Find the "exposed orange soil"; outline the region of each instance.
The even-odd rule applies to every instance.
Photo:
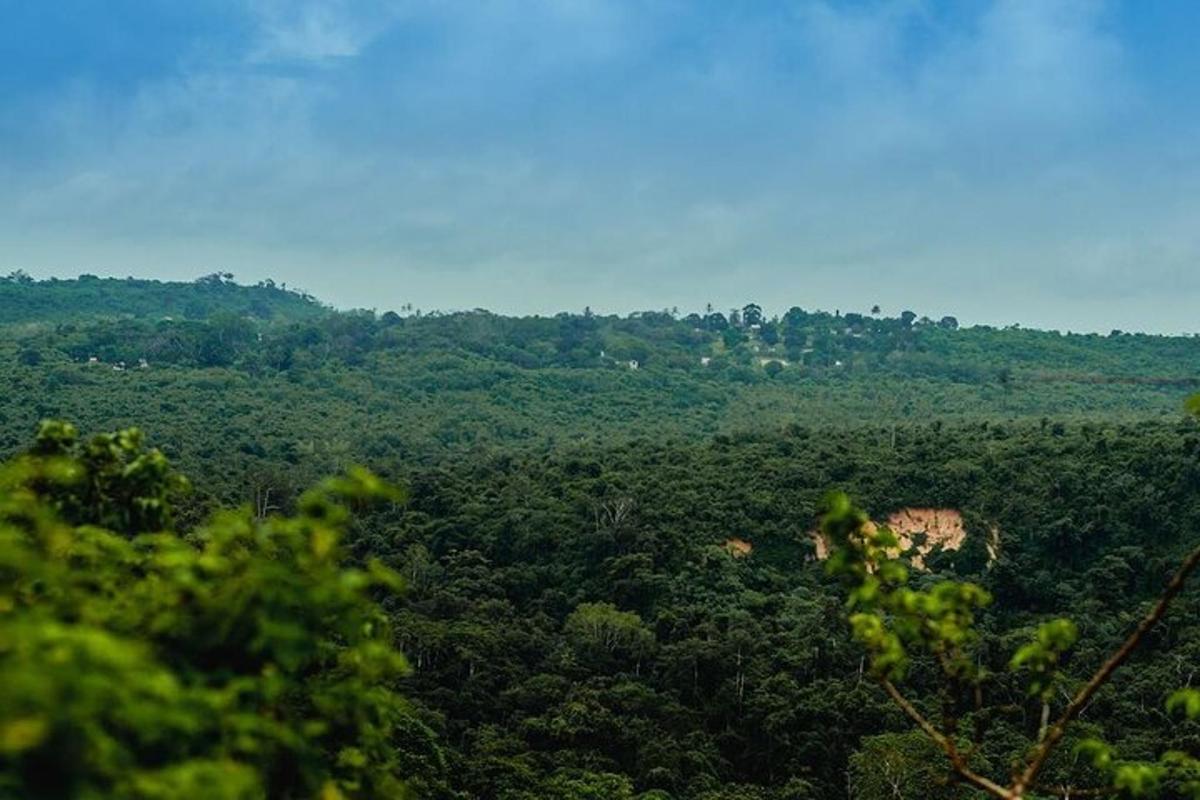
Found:
[[[924,542],[916,547],[912,559],[913,567],[924,569],[924,557],[940,546],[943,550],[958,551],[965,541],[966,534],[961,513],[955,509],[905,508],[891,514],[886,523],[899,540],[902,552],[914,548],[914,540],[920,533],[925,535]]]
[[[724,547],[729,554],[736,558],[742,558],[751,554],[753,550],[753,545],[749,542],[740,538],[729,538],[724,544]]]
[[[824,535],[815,530],[810,532],[810,537],[814,545],[815,555],[818,560],[826,560],[829,556],[829,544]]]
[[[919,569],[925,569],[924,558],[938,548],[950,551],[960,550],[965,541],[966,533],[962,515],[958,510],[943,508],[920,508],[912,507],[898,510],[889,515],[885,524],[896,536],[900,543],[899,552],[912,551],[911,559],[913,566]],[[813,531],[811,535],[817,559],[824,560],[829,557],[829,544],[819,532]],[[986,545],[990,562],[995,560],[999,553],[999,531],[994,526],[990,531]],[[922,533],[924,540],[916,544]]]

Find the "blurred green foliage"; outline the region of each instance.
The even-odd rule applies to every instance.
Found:
[[[407,663],[393,647],[390,623],[373,597],[399,589],[400,577],[376,562],[354,569],[343,567],[341,541],[352,503],[401,500],[402,494],[363,470],[326,482],[300,499],[296,515],[254,520],[247,511],[223,512],[183,537],[171,529],[169,496],[185,486],[158,451],[146,449],[135,430],[79,441],[71,425],[44,423],[32,449],[0,469],[0,797],[124,798],[405,797],[404,780],[417,759],[439,760],[438,752],[397,691]]]

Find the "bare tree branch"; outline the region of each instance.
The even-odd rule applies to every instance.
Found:
[[[1171,603],[1183,589],[1188,578],[1200,565],[1200,547],[1189,554],[1165,588],[1156,603],[1117,651],[1105,661],[1087,683],[1073,697],[1058,719],[1048,728],[1033,751],[1026,767],[1009,787],[1005,787],[971,770],[952,738],[937,728],[915,708],[890,680],[880,677],[879,682],[891,699],[949,758],[953,771],[965,782],[1001,800],[1021,800],[1027,791],[1035,786],[1036,778],[1065,734],[1067,727],[1091,701],[1099,689],[1107,683],[1117,669],[1126,661],[1147,635],[1164,617]],[[1056,794],[1065,797],[1097,797],[1113,794],[1112,789],[1077,789],[1070,787],[1038,788],[1041,793]]]
[[[918,726],[927,736],[945,752],[951,763],[952,768],[964,781],[1001,800],[1018,800],[1019,795],[1014,795],[1010,790],[971,770],[952,739],[946,736],[930,723],[900,692],[893,683],[885,678],[880,678],[879,682],[891,698]]]
[[[1200,547],[1189,554],[1164,590],[1155,606],[1147,614],[1118,650],[1102,665],[1087,683],[1074,697],[1058,719],[1048,730],[1045,736],[1035,749],[1027,767],[1013,785],[1013,797],[1021,797],[1024,791],[1033,784],[1037,776],[1065,733],[1067,727],[1087,705],[1098,690],[1110,679],[1112,675],[1129,657],[1145,637],[1165,615],[1170,604],[1183,588],[1188,577],[1200,564]]]

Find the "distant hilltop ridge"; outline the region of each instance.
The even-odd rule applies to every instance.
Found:
[[[507,380],[505,370],[565,369],[606,374],[604,386],[614,391],[628,379],[648,381],[667,373],[697,381],[675,394],[676,402],[704,403],[712,386],[772,384],[808,389],[810,379],[869,382],[884,378],[986,387],[985,404],[1029,412],[1012,391],[1046,384],[1073,385],[1072,405],[1100,384],[1144,386],[1143,403],[1177,410],[1179,391],[1200,385],[1200,337],[1139,334],[1067,334],[1023,328],[961,327],[952,315],[932,319],[907,310],[891,318],[876,305],[865,312],[807,311],[796,305],[782,315],[768,317],[755,302],[723,312],[709,307],[700,312],[648,311],[619,316],[584,312],[515,318],[485,311],[423,312],[407,304],[385,311],[337,311],[307,294],[267,280],[252,286],[239,285],[229,273],[213,273],[190,283],[97,277],[37,280],[19,272],[0,279],[0,325],[9,325],[13,358],[24,365],[86,363],[195,367],[228,367],[256,374],[331,363],[357,367],[397,359],[423,359],[439,376],[458,375],[467,383],[484,381],[482,370],[502,370],[486,380]],[[891,419],[919,413],[919,396],[874,391],[880,413]],[[747,400],[761,405],[762,395]]]
[[[270,279],[253,284],[238,283],[231,272],[208,273],[192,281],[169,281],[131,277],[119,278],[82,274],[76,278],[36,279],[20,269],[0,277],[0,324],[110,317],[205,319],[217,313],[235,313],[259,319],[309,318],[328,313],[364,313],[362,309],[340,311],[304,291]],[[594,314],[587,305],[582,312],[560,312],[551,316],[497,314],[482,308],[448,311],[415,309],[411,303],[398,303],[385,306],[376,314],[389,321],[400,318],[480,316],[516,320],[559,319],[577,317],[588,319],[641,319],[653,322],[670,321],[700,330],[720,333],[731,329],[750,335],[757,334],[769,345],[809,318],[827,318],[841,326],[841,333],[859,338],[886,329],[922,329],[959,330],[959,320],[950,314],[934,318],[903,309],[894,317],[884,315],[878,303],[863,311],[807,311],[795,305],[782,315],[768,316],[756,302],[721,311],[710,304],[702,311],[683,313],[678,308],[636,311],[625,314]],[[1017,324],[997,328],[989,325],[965,326],[972,331],[1029,331],[1067,337],[1099,338],[1101,334],[1025,328]],[[1114,329],[1103,338],[1129,336],[1174,339],[1200,338],[1200,334],[1192,335],[1145,334]]]
[[[239,285],[230,273],[211,273],[188,283],[132,278],[104,278],[85,274],[77,278],[36,280],[20,270],[0,278],[0,324],[57,321],[110,317],[205,319],[223,311],[263,319],[313,317],[330,310],[310,295],[267,280],[254,285]]]

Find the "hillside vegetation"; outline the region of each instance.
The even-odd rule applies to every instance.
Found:
[[[4,310],[10,316],[32,317],[41,306],[56,309],[48,321],[8,326],[0,343],[0,373],[12,389],[0,403],[0,451],[16,449],[41,418],[62,416],[94,431],[139,424],[187,470],[209,473],[213,455],[230,448],[244,459],[233,481],[249,469],[306,467],[311,480],[352,461],[435,461],[458,453],[551,449],[563,445],[627,442],[640,437],[703,441],[717,434],[863,425],[893,432],[918,421],[1049,420],[1172,418],[1200,375],[1200,339],[1127,334],[1071,335],[1019,329],[961,328],[950,317],[935,323],[908,312],[894,318],[791,310],[778,319],[765,319],[754,304],[727,314],[640,313],[623,317],[582,314],[516,318],[479,311],[455,313],[332,312],[304,296],[271,286],[241,287],[224,278],[188,284],[84,280],[9,283],[2,286],[29,300],[24,311]],[[161,294],[212,312],[195,318],[143,313]],[[102,286],[106,316],[96,317],[95,286]]]
[[[227,273],[213,273],[188,284],[129,278],[100,278],[88,274],[69,280],[53,279],[37,281],[21,271],[0,278],[0,324],[31,322],[54,322],[100,318],[204,319],[214,314],[224,312],[264,319],[283,317],[298,318],[319,314],[324,310],[313,298],[267,281],[255,286],[241,286]]]
[[[1135,335],[1082,336],[1016,329],[959,328],[954,321],[799,311],[763,320],[751,305],[734,314],[508,317],[488,313],[336,312],[293,298],[265,317],[237,305],[278,289],[231,287],[237,302],[195,319],[120,312],[11,323],[0,345],[0,448],[23,457],[0,486],[0,525],[8,539],[2,597],[20,597],[22,636],[51,621],[75,634],[104,635],[133,660],[108,665],[76,705],[53,701],[90,662],[47,672],[43,650],[0,648],[0,668],[23,678],[0,688],[9,715],[0,721],[0,794],[61,789],[34,781],[39,763],[99,796],[166,796],[226,771],[231,796],[401,796],[400,783],[433,800],[974,800],[931,744],[872,681],[872,661],[847,630],[844,586],[827,573],[814,539],[830,489],[848,491],[871,520],[914,519],[905,509],[944,509],[965,532],[955,549],[928,546],[928,535],[906,528],[901,566],[912,591],[933,598],[944,580],[968,582],[995,601],[974,611],[971,654],[979,704],[939,685],[937,654],[913,648],[902,688],[926,717],[959,715],[977,734],[971,769],[997,782],[1038,742],[1047,710],[1057,710],[1126,636],[1200,531],[1200,424],[1182,408],[1196,380],[1200,339]],[[1075,745],[1103,738],[1109,763],[1150,763],[1164,753],[1200,754],[1200,721],[1169,715],[1164,704],[1192,679],[1200,648],[1198,595],[1185,592],[1166,621],[1089,705],[1041,773],[1047,785],[1108,791],[1109,774]],[[1029,693],[1026,673],[1009,670],[1010,656],[1063,614],[1078,621],[1077,644],[1054,651],[1053,692]],[[171,693],[146,699],[110,693],[130,668],[167,674]],[[332,713],[325,694],[351,685],[379,695],[387,718],[350,704],[354,719]],[[69,427],[37,425],[43,417],[72,418],[88,434],[138,425],[167,455],[144,450],[140,433],[77,439]],[[95,581],[63,562],[63,541],[85,543]],[[106,757],[72,761],[57,745],[89,746],[101,730]],[[223,650],[204,634],[225,614],[239,624]],[[136,703],[137,718],[94,711],[113,698]],[[1192,797],[1187,781],[1157,785],[1164,800]],[[406,500],[352,465],[357,463],[407,489]],[[190,490],[170,478],[167,456],[192,478]],[[39,587],[63,584],[59,604],[46,605]],[[181,697],[180,717],[161,717]]]

